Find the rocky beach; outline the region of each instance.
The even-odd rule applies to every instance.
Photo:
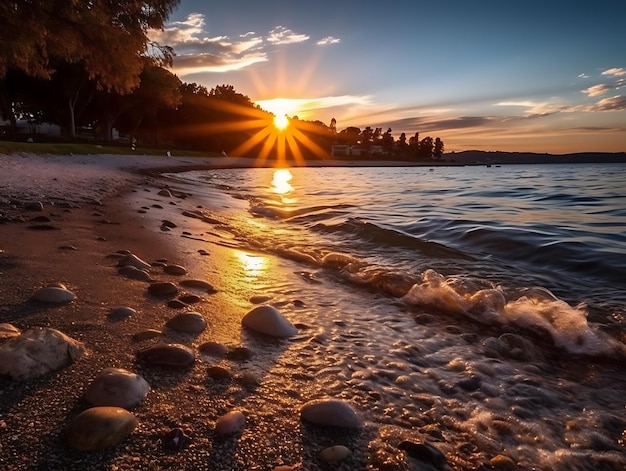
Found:
[[[280,357],[292,342],[316,342],[310,324],[281,313],[297,310],[303,303],[285,291],[279,297],[260,286],[247,286],[244,273],[235,272],[234,253],[222,237],[214,244],[212,231],[219,231],[219,208],[202,208],[184,188],[173,188],[156,175],[157,170],[212,166],[209,160],[127,156],[60,156],[13,155],[0,157],[0,468],[10,470],[105,470],[212,469],[216,470],[365,469],[407,469],[409,459],[442,470],[446,459],[436,447],[408,440],[400,432],[388,431],[389,440],[370,450],[379,430],[367,423],[367,413],[341,398],[341,389],[326,390]],[[293,275],[277,262],[276,278]],[[405,450],[396,447],[405,441]]]
[[[482,324],[440,311],[435,304],[417,308],[389,293],[409,288],[392,277],[381,278],[379,290],[337,281],[331,269],[346,258],[336,253],[322,258],[329,272],[316,268],[308,252],[282,249],[281,256],[243,244],[240,229],[249,226],[264,237],[263,220],[250,212],[249,201],[175,177],[182,170],[254,166],[254,161],[146,156],[77,155],[61,156],[16,154],[0,158],[0,468],[12,470],[365,470],[407,470],[624,469],[623,347],[576,317],[577,345],[617,345],[609,358],[574,356],[555,346],[544,333]],[[453,293],[431,288],[440,279],[427,269],[428,281],[416,282],[408,296],[429,288],[438,301],[454,300]],[[539,289],[537,305],[555,306],[573,316],[571,309]]]

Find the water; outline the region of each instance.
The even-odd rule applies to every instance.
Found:
[[[277,281],[258,267],[251,277],[303,332],[274,365],[266,387],[275,390],[288,387],[285,381],[297,382],[302,394],[320,392],[347,398],[367,412],[377,434],[373,441],[388,460],[398,459],[387,445],[400,436],[435,444],[455,469],[474,469],[500,453],[514,459],[522,469],[623,469],[626,463],[623,452],[626,441],[626,288],[626,166],[618,164],[475,167],[232,169],[169,175],[192,186],[204,203],[218,243],[259,254],[274,255],[290,264],[295,277]]]

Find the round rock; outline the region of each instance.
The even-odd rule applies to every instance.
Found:
[[[149,293],[155,296],[165,297],[176,296],[178,293],[178,287],[174,283],[168,282],[154,282],[149,285],[148,289]]]
[[[219,358],[224,358],[228,352],[228,348],[223,344],[216,342],[206,342],[200,345],[198,349],[202,355],[211,356]]]
[[[242,412],[237,410],[234,410],[229,412],[218,418],[215,428],[215,433],[219,435],[230,435],[235,434],[240,432],[244,429],[246,422],[245,416]]]
[[[133,266],[141,270],[149,270],[151,267],[151,265],[138,257],[131,253],[125,256],[118,262],[118,266],[122,267],[125,266]]]
[[[328,447],[322,450],[319,455],[320,460],[325,462],[330,463],[341,461],[347,458],[351,453],[350,449],[342,445],[333,445],[335,446]]]
[[[301,408],[301,419],[317,425],[347,428],[355,429],[362,427],[362,421],[357,414],[349,404],[341,400],[328,398],[329,399],[320,399],[309,401]]]
[[[245,315],[242,320],[242,324],[250,329],[260,333],[275,337],[286,338],[296,335],[298,331],[294,325],[288,320],[275,308],[269,305],[262,305],[254,308]]]
[[[217,291],[212,284],[208,282],[203,280],[193,279],[186,279],[181,281],[180,280],[180,285],[189,288],[201,290],[206,292],[210,294],[217,292]]]
[[[135,266],[124,266],[119,268],[118,273],[123,276],[127,278],[136,280],[140,281],[144,281],[148,282],[153,281],[149,273],[145,270],[134,267]]]
[[[32,328],[0,344],[0,374],[7,374],[15,380],[23,381],[46,374],[64,366],[78,359],[85,351],[84,346],[79,342],[57,330],[49,328]]]
[[[144,378],[127,370],[118,368],[106,368],[90,383],[85,392],[85,399],[94,406],[115,406],[129,409],[138,405],[144,400],[150,390],[150,386]]]
[[[166,322],[166,327],[181,332],[193,334],[199,333],[206,329],[207,325],[206,319],[200,313],[191,311],[178,314]]]
[[[137,352],[137,359],[149,365],[174,368],[179,367],[187,367],[193,364],[195,360],[194,352],[189,347],[179,344],[162,343],[150,347],[144,350]]]
[[[187,274],[187,269],[182,266],[178,265],[170,264],[168,265],[167,265],[163,268],[164,272],[170,275],[177,276],[182,276]]]
[[[70,446],[80,451],[96,451],[116,446],[134,430],[139,422],[131,412],[119,407],[109,407],[103,406],[87,409],[71,420],[65,431],[65,438]]]
[[[108,319],[114,322],[123,320],[127,318],[136,314],[138,312],[134,309],[129,307],[124,306],[122,307],[118,307],[111,310],[108,315]]]
[[[42,302],[53,304],[61,304],[70,302],[76,299],[76,295],[72,292],[63,287],[55,286],[49,286],[38,289],[34,294],[33,299]]]

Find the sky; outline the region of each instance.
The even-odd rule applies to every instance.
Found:
[[[553,153],[626,151],[626,0],[597,0],[593,2],[573,2],[569,0],[452,0],[370,1],[232,0],[228,1],[182,0],[161,31],[151,31],[151,39],[175,49],[173,72],[184,82],[200,84],[210,89],[218,85],[230,85],[266,110],[276,114],[329,124],[335,117],[338,131],[351,126],[390,129],[397,140],[401,133],[442,138],[446,152],[468,150]]]

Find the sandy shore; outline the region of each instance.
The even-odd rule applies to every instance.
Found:
[[[211,159],[122,156],[49,156],[17,155],[0,157],[0,285],[0,323],[9,323],[23,331],[32,327],[52,327],[85,344],[87,353],[73,364],[44,376],[22,382],[0,375],[0,469],[66,470],[249,469],[365,469],[376,430],[367,425],[360,431],[311,429],[300,421],[300,408],[305,401],[323,395],[323,391],[290,389],[278,391],[264,378],[271,376],[287,341],[257,340],[242,332],[241,318],[251,306],[250,297],[261,293],[254,287],[246,285],[245,275],[235,262],[238,251],[215,241],[203,217],[219,216],[219,208],[199,208],[193,197],[177,187],[173,197],[157,195],[167,182],[157,177],[156,172],[167,169],[212,167]],[[63,434],[71,418],[89,407],[82,395],[94,376],[107,367],[125,368],[143,375],[152,388],[145,402],[133,411],[140,424],[120,445],[98,452],[78,452],[68,445]],[[199,293],[200,301],[182,310],[195,310],[209,319],[210,329],[198,337],[164,330],[164,323],[181,310],[147,293],[147,283],[119,276],[115,252],[127,250],[154,264],[150,271],[154,280],[178,282],[181,278],[163,273],[163,263],[178,264],[189,270],[187,277],[205,280],[217,288],[217,294]],[[196,350],[202,342],[213,341],[229,348],[243,347],[254,355],[254,361],[199,358],[191,369],[165,371],[137,363],[136,352],[158,341],[182,343]],[[78,296],[73,302],[55,307],[31,300],[37,289],[60,282]],[[234,409],[243,410],[248,422],[242,433],[225,437],[215,435],[216,419]],[[337,467],[320,461],[320,450],[338,444],[347,446],[352,454]],[[179,451],[164,450],[164,436],[178,428],[189,437],[189,444]],[[138,312],[120,322],[109,317],[112,310],[123,305]],[[158,338],[137,342],[132,336],[149,328],[164,331]],[[289,277],[289,270],[276,264],[276,277]],[[239,159],[233,166],[246,166]],[[193,211],[202,217],[188,217]]]

